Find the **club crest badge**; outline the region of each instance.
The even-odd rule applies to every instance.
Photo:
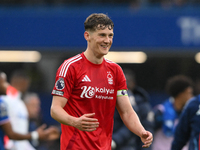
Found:
[[[110,71],[108,71],[107,74],[108,83],[112,85],[113,83],[113,77]]]
[[[59,78],[56,83],[56,85],[55,85],[57,90],[63,90],[65,87],[65,83],[63,78]]]

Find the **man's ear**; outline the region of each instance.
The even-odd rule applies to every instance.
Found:
[[[88,41],[90,36],[88,31],[85,31],[84,33],[84,37],[86,40],[87,41]]]

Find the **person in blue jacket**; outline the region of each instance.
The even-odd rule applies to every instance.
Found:
[[[124,73],[126,78],[128,90],[128,93],[129,99],[133,108],[138,115],[139,118],[142,124],[145,128],[146,129],[152,133],[153,133],[153,114],[151,106],[149,100],[149,94],[143,88],[136,85],[135,73],[132,70],[128,69],[124,69]],[[114,119],[113,135],[112,138],[113,138],[112,143],[112,150],[142,150],[142,144],[141,140],[126,127],[122,121],[119,114],[117,110],[115,110]],[[151,150],[151,146],[147,148],[144,149],[147,150]]]
[[[193,82],[191,78],[187,76],[183,75],[176,75],[172,77],[171,77],[167,80],[166,87],[165,87],[168,94],[169,94],[169,98],[166,99],[163,103],[159,104],[154,107],[155,121],[154,119],[155,127],[154,125],[155,129],[154,141],[152,145],[152,149],[155,150],[170,150],[172,141],[173,141],[174,136],[174,132],[178,122],[179,122],[179,118],[182,111],[185,105],[189,99],[193,97]],[[183,150],[187,150],[188,149],[187,145]]]
[[[184,108],[184,109],[180,117],[179,123],[178,124],[175,130],[174,141],[173,139],[171,150],[182,150],[182,148],[188,141],[189,143],[189,149],[187,150],[200,150],[200,110],[200,95],[198,95],[190,99]]]

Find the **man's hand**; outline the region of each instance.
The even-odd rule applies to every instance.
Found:
[[[90,114],[85,114],[78,118],[77,119],[74,123],[73,126],[78,129],[82,131],[89,131],[87,132],[95,131],[98,126],[99,128],[99,124],[98,119],[94,118],[93,118],[95,114],[96,113],[88,113]]]
[[[51,141],[49,140],[54,140],[58,139],[60,135],[60,131],[58,127],[54,126],[51,126],[48,128],[47,129],[45,124],[41,125],[40,127],[38,127],[36,131],[38,132],[39,136],[39,140],[46,140]]]
[[[58,127],[54,126],[51,126],[44,131],[47,132],[48,136],[47,139],[44,140],[48,140],[49,141],[58,139],[60,136],[60,131]]]
[[[150,147],[151,143],[152,145],[153,140],[153,136],[151,132],[147,131],[146,131],[142,133],[141,139],[144,144],[142,147],[145,148]]]
[[[36,131],[38,132],[39,136],[39,140],[44,140],[48,137],[49,133],[50,132],[45,130],[46,126],[46,124],[41,125],[40,127],[38,127]]]

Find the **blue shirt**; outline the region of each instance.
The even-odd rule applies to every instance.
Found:
[[[0,150],[5,150],[4,147],[4,132],[1,126],[6,123],[8,122],[8,116],[7,107],[5,103],[1,98],[0,96]]]
[[[200,128],[200,95],[198,95],[190,100],[186,105],[184,109],[182,114],[181,114],[179,122],[175,130],[175,132],[174,141],[173,141],[171,150],[181,150],[184,145],[189,141],[189,150],[200,150],[199,144]]]
[[[165,136],[168,137],[173,137],[174,135],[174,131],[176,126],[176,122],[178,122],[180,115],[181,112],[175,110],[174,105],[174,99],[171,97],[161,104],[157,105],[154,109],[155,115],[155,128],[156,130],[162,128],[162,130]]]

